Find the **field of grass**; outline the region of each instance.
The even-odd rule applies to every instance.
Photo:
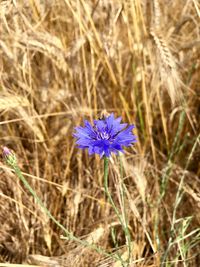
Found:
[[[0,163],[0,266],[93,267],[121,267],[185,266],[200,267],[200,6],[199,0],[19,0],[0,0],[0,129],[1,147],[6,146],[14,152],[23,175],[55,219],[76,238],[71,238],[51,220],[3,158]],[[116,117],[122,116],[124,122],[135,125],[134,133],[139,140],[119,157],[113,154],[109,162],[108,186],[117,210],[127,225],[129,237],[109,200],[105,195],[104,182],[104,162],[98,155],[89,156],[87,151],[79,150],[72,135],[76,126],[83,125],[84,118],[90,121],[100,117],[104,110],[109,113],[113,112]]]

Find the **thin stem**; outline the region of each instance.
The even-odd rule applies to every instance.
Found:
[[[131,242],[130,235],[127,224],[126,220],[126,216],[124,212],[125,222],[123,221],[122,216],[120,213],[113,200],[111,194],[109,190],[108,183],[108,171],[109,159],[108,157],[104,157],[104,184],[105,192],[111,205],[113,208],[117,216],[122,227],[126,237],[126,241],[128,248],[129,252],[128,257],[128,264],[126,261],[125,264],[127,263],[129,267],[129,265],[131,249]],[[124,260],[118,255],[120,258],[120,260],[123,267],[124,265]],[[123,187],[122,191],[124,189]],[[124,199],[123,200],[124,202]]]
[[[126,190],[126,187],[123,180],[123,165],[121,157],[119,155],[120,169],[120,193],[122,201],[122,209],[124,220],[124,230],[126,238],[126,242],[128,249],[128,263],[130,263],[131,255],[131,236],[129,231],[128,224],[127,216],[125,206],[125,199],[124,194]]]
[[[74,241],[82,245],[90,248],[105,256],[110,257],[116,260],[118,259],[116,256],[106,252],[100,247],[83,240],[80,239],[76,237],[70,232],[58,221],[55,218],[51,213],[46,207],[42,201],[35,192],[30,185],[23,175],[20,169],[17,165],[11,165],[12,168],[18,177],[29,191],[32,195],[36,201],[41,207],[46,215],[67,235],[69,239]]]
[[[108,187],[108,167],[109,159],[108,157],[104,157],[104,184],[105,192],[110,202],[110,203],[112,206],[121,224],[122,226],[123,224],[123,220],[122,222],[121,216],[113,200]]]

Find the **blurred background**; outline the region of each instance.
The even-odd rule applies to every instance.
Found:
[[[68,229],[83,240],[90,240],[111,252],[115,247],[110,229],[114,229],[120,253],[126,253],[124,234],[113,210],[104,196],[103,181],[103,161],[97,156],[89,157],[87,152],[78,150],[72,135],[75,126],[82,125],[84,119],[91,120],[100,117],[103,111],[124,117],[122,121],[137,125],[134,131],[139,141],[122,156],[126,189],[125,200],[133,246],[132,252],[133,266],[200,266],[200,233],[199,229],[200,219],[200,139],[200,4],[198,0],[50,0],[5,1],[1,0],[0,6],[0,130],[1,145],[9,147],[16,153],[19,165],[28,181],[55,217]],[[110,258],[100,255],[96,252],[60,237],[63,233],[47,217],[18,179],[6,165],[2,158],[0,165],[0,262],[8,263],[29,264],[41,266],[120,266]],[[113,157],[110,162],[109,187],[120,210],[119,181],[118,157]]]

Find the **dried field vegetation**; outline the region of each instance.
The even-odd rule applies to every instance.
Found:
[[[200,212],[200,143],[199,139],[200,125],[200,5],[198,0],[74,0],[38,0],[16,1],[0,1],[0,73],[1,145],[6,145],[14,150],[18,157],[19,164],[29,182],[56,218],[78,237],[100,245],[109,251],[115,249],[110,230],[115,229],[120,254],[126,255],[125,238],[115,215],[104,195],[103,186],[103,162],[97,157],[89,157],[86,152],[78,151],[72,136],[73,127],[83,122],[83,118],[91,119],[97,117],[103,109],[112,112],[137,126],[135,133],[138,137],[138,143],[127,151],[123,158],[125,172],[126,194],[126,206],[133,246],[132,251],[132,266],[200,266]],[[1,160],[0,199],[0,262],[7,262],[6,267],[13,263],[43,266],[77,266],[116,267],[120,265],[88,248],[62,238],[62,233],[43,213],[28,192]],[[110,164],[109,182],[113,195],[120,208],[118,159],[114,157]]]

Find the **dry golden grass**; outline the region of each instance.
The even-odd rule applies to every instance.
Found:
[[[191,234],[200,225],[200,143],[198,135],[200,131],[200,35],[200,1],[160,0],[52,0],[42,1],[38,0],[16,1],[6,0],[0,2],[0,75],[1,145],[6,145],[14,150],[18,157],[19,164],[29,182],[56,218],[78,237],[101,246],[110,251],[115,248],[111,236],[111,228],[115,228],[120,252],[126,257],[125,237],[111,206],[104,198],[103,181],[103,162],[97,157],[89,157],[86,152],[79,151],[72,136],[73,128],[83,122],[83,118],[92,119],[97,117],[103,109],[114,113],[130,123],[135,123],[138,143],[127,151],[123,158],[126,188],[126,206],[133,246],[131,266],[160,266],[170,236],[174,204],[181,179],[184,175],[183,191],[184,195],[176,211],[176,234],[185,239],[177,241],[170,249],[167,256],[169,263],[162,266],[200,266],[199,233]],[[61,237],[62,233],[41,210],[27,191],[1,160],[0,202],[0,266],[51,266],[118,267],[119,263]],[[110,165],[109,185],[115,200],[120,209],[120,186],[117,160],[114,156]],[[188,216],[194,216],[188,224]]]

